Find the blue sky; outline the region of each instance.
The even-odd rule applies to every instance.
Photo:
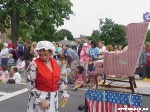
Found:
[[[78,37],[81,35],[79,34],[86,35],[91,35],[92,31],[94,30],[98,30],[99,28],[99,19],[105,19],[106,17],[111,19],[116,23],[126,25],[130,23],[138,22],[142,22],[143,21],[142,17],[144,12],[150,12],[150,0],[71,0],[71,1],[73,4],[72,10],[74,11],[75,15],[71,15],[70,20],[65,20],[65,21],[64,25],[58,28],[58,30],[63,29],[67,29],[72,32],[72,33],[74,37]]]

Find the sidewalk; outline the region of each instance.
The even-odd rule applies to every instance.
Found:
[[[150,95],[150,80],[149,82],[141,80],[136,80],[137,88],[137,92],[141,94]]]
[[[142,95],[146,95],[150,96],[150,81],[146,81],[142,80],[137,76],[135,76],[135,80],[136,82],[137,88],[135,88],[135,93],[142,94]],[[130,92],[131,94],[131,90],[122,88],[110,88],[98,86],[98,89],[107,90],[117,91],[126,92]],[[113,81],[115,82],[110,83],[114,85],[126,86],[130,86],[129,83],[123,82],[119,82]],[[109,83],[111,81],[106,81],[106,83]],[[94,89],[95,89],[96,86],[91,87]],[[98,83],[101,84],[102,84],[102,82]]]

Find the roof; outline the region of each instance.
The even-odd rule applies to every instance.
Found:
[[[66,40],[62,40],[57,42],[57,43],[64,45],[73,45],[73,46],[78,44],[74,41]]]

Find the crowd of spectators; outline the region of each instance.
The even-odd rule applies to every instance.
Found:
[[[77,41],[77,46],[75,50],[70,46],[68,45],[62,45],[56,42],[52,42],[55,47],[56,51],[53,55],[53,56],[57,61],[59,63],[61,70],[61,74],[65,81],[65,84],[72,84],[77,85],[76,80],[78,80],[79,76],[79,68],[83,67],[83,70],[80,70],[80,74],[83,74],[83,78],[80,77],[82,84],[78,84],[81,85],[78,87],[82,87],[85,84],[89,83],[94,84],[94,62],[98,60],[103,60],[104,58],[104,53],[107,52],[123,52],[127,49],[127,45],[124,50],[122,48],[123,46],[119,44],[114,46],[110,45],[105,45],[104,41],[99,41],[97,45],[95,41],[86,42],[88,41],[84,42]],[[17,74],[24,75],[24,71],[28,66],[30,62],[38,57],[38,54],[36,48],[36,42],[32,42],[32,43],[28,40],[27,39],[24,43],[21,37],[19,37],[19,39],[15,45],[10,39],[8,43],[4,43],[2,44],[2,48],[0,54],[0,62],[1,68],[0,77],[1,81],[4,80],[3,82],[4,82],[13,76],[14,72],[13,71],[17,72]],[[140,77],[145,80],[149,80],[150,78],[150,74],[149,76],[150,71],[149,56],[150,43],[146,43],[146,44],[141,55],[138,67],[139,67],[143,68],[141,74],[140,72]],[[20,81],[16,81],[16,83],[21,82],[21,77],[20,79],[19,77]],[[76,87],[75,89],[72,90],[76,90]]]

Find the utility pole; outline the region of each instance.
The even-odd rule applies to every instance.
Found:
[[[103,19],[101,17],[99,20],[99,32],[101,35],[101,28],[103,23]]]

